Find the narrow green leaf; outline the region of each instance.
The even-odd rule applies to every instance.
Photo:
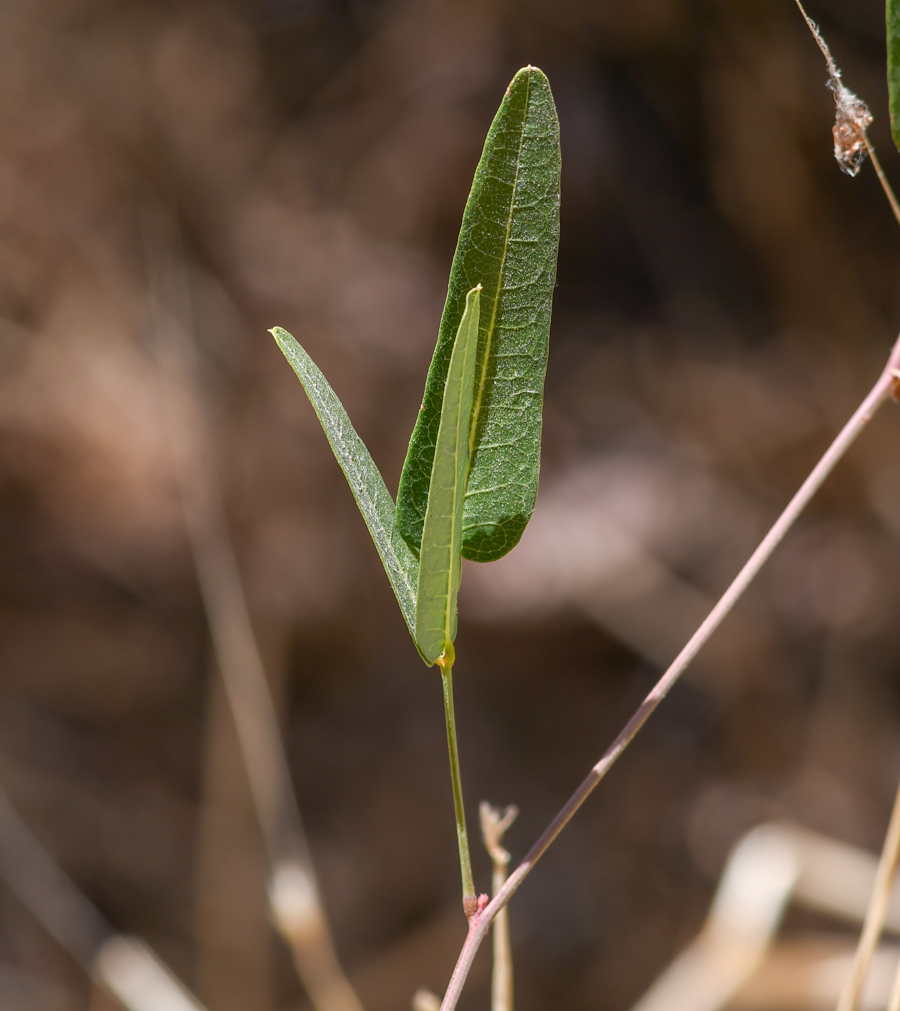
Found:
[[[900,0],[886,0],[887,58],[887,76],[891,130],[895,145],[900,150]]]
[[[479,323],[479,308],[481,289],[479,285],[468,293],[465,308],[452,349],[437,436],[420,554],[415,621],[417,642],[423,658],[430,664],[437,660],[455,639],[457,626],[457,596],[460,580],[460,556],[464,500],[470,460],[470,443]]]
[[[490,129],[465,210],[436,348],[400,482],[397,506],[398,527],[415,551],[420,550],[445,385],[454,341],[465,306],[466,294],[478,283],[483,284],[477,357],[471,468],[463,515],[463,556],[485,562],[501,557],[517,543],[533,511],[538,482],[543,391],[559,232],[559,126],[549,82],[541,71],[529,66],[516,73]]]
[[[397,529],[394,503],[381,475],[365,445],[355,430],[339,399],[321,372],[300,344],[284,329],[276,327],[270,331],[301,382],[348,482],[380,556],[410,632],[415,642],[416,591],[418,578],[418,562]]]

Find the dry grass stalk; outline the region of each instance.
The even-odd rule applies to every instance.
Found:
[[[695,657],[732,609],[829,475],[886,400],[900,394],[900,338],[898,338],[876,383],[808,476],[784,510],[707,617],[672,663],[598,762],[588,774],[487,907],[470,921],[470,929],[447,988],[440,1011],[454,1011],[474,957],[493,919],[506,904],[541,857],[628,746]]]
[[[900,224],[900,207],[867,136],[867,130],[873,118],[865,103],[843,85],[840,72],[818,27],[808,16],[800,0],[796,0],[799,9],[825,59],[829,77],[828,87],[833,91],[836,105],[836,118],[833,130],[835,157],[843,171],[852,176],[857,174],[867,153],[871,156],[872,163],[896,219]],[[853,966],[838,1003],[838,1011],[856,1011],[868,969],[883,929],[900,855],[900,790],[898,790],[879,865],[876,883],[855,955]],[[900,1011],[900,969],[889,1001],[892,1011]],[[892,373],[896,382],[898,372],[895,368]]]
[[[864,921],[878,875],[879,859],[865,851],[788,823],[768,822],[754,828],[735,844],[720,878],[714,901],[702,930],[632,1007],[632,1011],[718,1011],[723,1008],[759,1011],[764,1008],[802,1011],[836,1004],[852,967],[855,947],[836,934],[789,939],[772,948],[786,908],[791,904],[856,924]],[[861,995],[862,1008],[885,1008],[897,962],[897,947],[882,944],[875,950]],[[893,890],[884,925],[895,933],[900,927],[900,892]]]
[[[151,316],[164,411],[189,538],[214,647],[234,721],[270,865],[269,900],[274,922],[289,946],[302,981],[318,1011],[363,1011],[362,1006],[339,964],[318,888],[282,742],[275,708],[254,633],[212,459],[211,448],[196,387],[196,351],[192,336],[190,297],[184,272],[167,250],[177,243],[166,241],[167,222],[158,219],[146,228],[146,255],[151,278]]]
[[[502,845],[502,837],[518,815],[518,809],[514,806],[509,806],[502,812],[483,801],[479,809],[483,840],[492,861],[492,895],[497,895],[507,878],[510,859],[510,854]],[[494,920],[493,933],[492,1011],[513,1011],[513,974],[512,955],[509,931],[508,911],[505,906]]]
[[[900,1011],[900,965],[897,966],[894,977],[887,1007],[887,1011]]]
[[[864,982],[873,956],[884,928],[900,858],[900,786],[897,793],[877,872],[875,884],[871,897],[856,952],[851,973],[843,989],[836,1011],[857,1011]]]

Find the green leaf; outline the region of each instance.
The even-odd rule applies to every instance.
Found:
[[[900,150],[900,0],[886,0],[887,58],[887,76],[891,130],[895,145]]]
[[[558,119],[549,85],[542,71],[530,66],[516,73],[490,129],[465,210],[436,348],[400,482],[397,506],[398,527],[415,551],[420,550],[445,385],[455,336],[463,314],[467,293],[479,282],[482,286],[471,467],[463,515],[462,555],[476,561],[489,561],[501,557],[517,543],[533,511],[538,482],[543,391],[558,241],[560,155]]]
[[[464,500],[470,460],[470,445],[479,322],[480,285],[468,293],[465,308],[452,349],[438,429],[420,552],[416,608],[416,638],[422,655],[430,665],[453,644],[457,628],[457,596],[460,580],[460,557]]]
[[[355,430],[339,399],[321,372],[300,344],[284,329],[276,327],[270,331],[301,382],[348,482],[380,556],[411,635],[415,641],[416,590],[418,579],[418,561],[396,528],[394,503],[381,475],[365,445]]]

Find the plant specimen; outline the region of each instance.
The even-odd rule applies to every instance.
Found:
[[[416,647],[427,665],[438,664],[442,678],[465,912],[471,920],[478,907],[472,876],[457,753],[452,684],[461,557],[488,563],[503,556],[518,542],[534,508],[538,482],[543,391],[559,233],[560,146],[557,115],[547,78],[538,68],[525,67],[514,76],[489,131],[465,209],[437,343],[401,477],[396,505],[369,453],[328,382],[300,345],[282,328],[271,331],[303,385],[348,481],[379,554]]]
[[[334,392],[302,347],[282,328],[272,331],[307,392],[369,528],[418,651],[427,665],[438,664],[442,676],[465,910],[470,929],[440,1008],[454,1009],[475,954],[491,924],[542,855],[602,779],[742,595],[829,474],[881,405],[900,392],[900,340],[875,384],[699,628],[515,870],[496,887],[493,899],[477,898],[471,874],[453,715],[452,674],[461,557],[487,562],[501,557],[517,543],[534,507],[538,477],[543,382],[558,237],[559,165],[558,123],[548,83],[541,71],[527,66],[514,77],[488,135],[464,215],[437,344],[395,502]],[[826,58],[837,107],[834,148],[843,169],[854,175],[872,149],[865,132],[870,120],[866,106],[844,86],[818,31],[810,24]],[[900,108],[900,19],[889,0],[891,113]]]

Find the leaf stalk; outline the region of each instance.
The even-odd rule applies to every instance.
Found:
[[[452,644],[446,653],[436,661],[441,671],[451,778],[455,813],[463,898],[463,906],[467,919],[471,920],[477,910],[478,904],[474,885],[464,807],[458,752],[453,693],[452,670],[454,656]]]

